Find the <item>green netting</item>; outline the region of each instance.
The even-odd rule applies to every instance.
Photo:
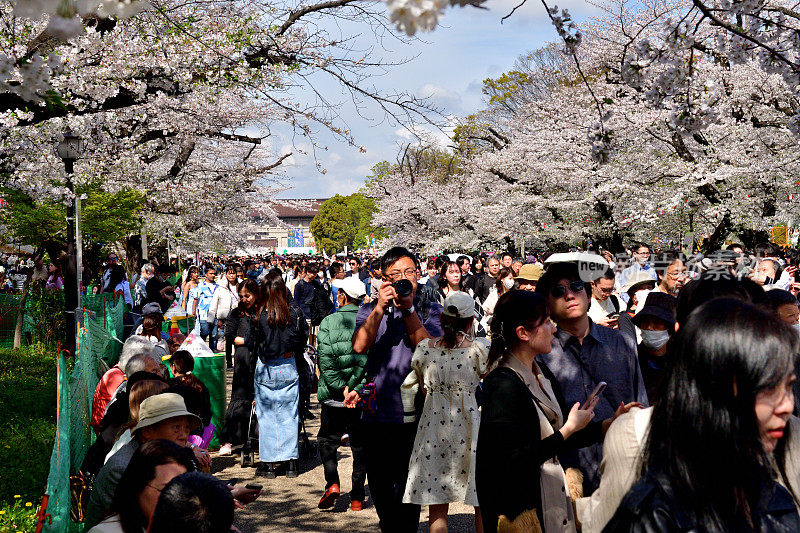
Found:
[[[63,386],[69,381],[63,352],[58,355],[57,369],[58,397],[57,430],[54,446],[51,456],[49,473],[46,488],[46,493],[49,498],[46,512],[51,516],[52,522],[44,524],[43,532],[65,532],[70,530],[70,461],[70,392],[69,387]]]
[[[89,300],[89,305],[85,305],[85,317],[84,324],[93,352],[110,367],[117,362],[121,351],[123,331],[123,317],[125,313],[125,303],[120,297],[114,305],[114,298],[105,298],[107,299]]]
[[[47,290],[42,286],[35,286],[29,289],[25,302],[22,317],[22,342],[26,344],[40,342],[44,344],[52,344],[63,335],[64,319],[64,291]],[[0,348],[12,348],[15,334],[16,325],[23,296],[19,294],[0,294]]]
[[[113,306],[117,298],[115,294],[109,293],[101,293],[97,294],[88,294],[83,296],[83,308],[96,312],[101,312],[105,307],[110,305]]]
[[[73,370],[67,375],[63,354],[59,355],[58,389],[59,393],[59,411],[56,436],[47,484],[48,503],[47,512],[52,518],[52,523],[44,527],[44,532],[82,531],[83,525],[72,523],[70,519],[70,474],[78,470],[84,459],[87,450],[95,438],[89,424],[91,413],[91,401],[98,382],[98,365],[101,359],[110,364],[118,358],[121,347],[120,339],[123,334],[122,316],[126,306],[121,299],[114,304],[112,299],[98,311],[84,309],[84,326],[79,333],[77,356]],[[96,306],[98,301],[90,298],[89,304]]]
[[[23,295],[11,294],[0,294],[0,348],[9,348],[13,347],[13,342],[17,316],[19,307]]]

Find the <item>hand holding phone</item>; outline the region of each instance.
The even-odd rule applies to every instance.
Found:
[[[595,388],[581,407],[581,410],[585,410],[590,404],[595,397],[597,397],[603,393],[607,386],[607,383],[603,381],[600,381]]]

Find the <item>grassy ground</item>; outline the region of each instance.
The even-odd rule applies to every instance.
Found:
[[[55,350],[31,347],[23,350],[0,350],[0,532],[33,531],[35,526],[34,515],[44,492],[55,433],[56,413],[56,373]]]

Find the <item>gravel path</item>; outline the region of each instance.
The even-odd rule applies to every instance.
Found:
[[[280,476],[271,480],[256,476],[255,468],[241,468],[238,454],[222,458],[213,452],[213,473],[221,479],[239,478],[239,484],[256,483],[263,485],[265,491],[257,501],[236,512],[235,525],[244,533],[342,532],[355,533],[371,533],[379,531],[377,514],[369,496],[369,487],[367,483],[367,500],[364,510],[355,513],[349,509],[350,474],[352,470],[352,457],[349,447],[340,447],[339,452],[339,471],[342,484],[342,495],[333,508],[324,511],[317,508],[317,503],[321,496],[325,485],[322,465],[318,457],[311,461],[300,461],[300,474],[295,480]],[[448,524],[450,533],[474,532],[474,515],[472,507],[461,503],[451,505]],[[307,422],[308,437],[315,442],[319,425],[319,409],[315,394],[312,398],[312,410],[317,418]],[[427,508],[422,509],[419,532],[428,532]],[[228,395],[232,371],[228,370]]]

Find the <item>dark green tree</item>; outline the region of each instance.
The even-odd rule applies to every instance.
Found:
[[[310,228],[318,250],[324,250],[328,253],[336,253],[343,251],[345,247],[352,249],[367,248],[371,234],[375,234],[376,238],[380,238],[382,234],[380,230],[372,226],[372,217],[376,210],[375,202],[358,192],[348,196],[336,195],[322,204],[319,212],[311,222]]]

